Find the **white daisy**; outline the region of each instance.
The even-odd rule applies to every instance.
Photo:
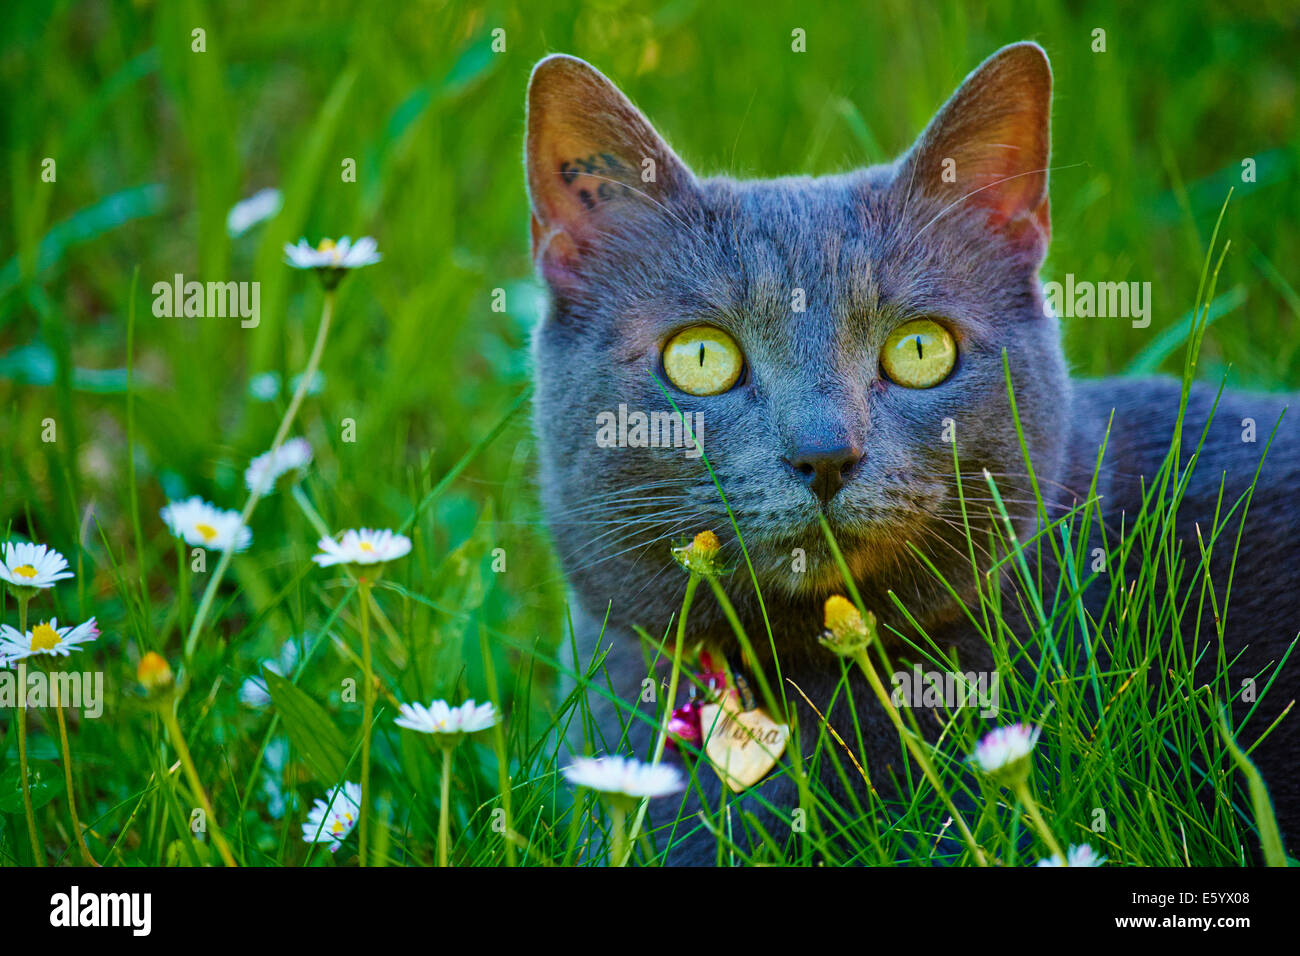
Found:
[[[1088,845],[1073,845],[1068,848],[1065,862],[1057,855],[1040,860],[1036,866],[1043,867],[1100,867],[1107,861],[1107,856],[1099,855]]]
[[[353,244],[349,236],[337,241],[323,238],[317,247],[312,247],[303,237],[296,246],[285,244],[286,262],[295,268],[321,270],[344,270],[360,268],[380,261],[381,257],[377,250],[377,243],[372,237],[363,237]]]
[[[245,479],[249,490],[267,494],[274,490],[280,478],[290,472],[302,471],[312,460],[312,449],[305,438],[292,438],[276,448],[254,458],[246,470]]]
[[[1020,775],[1027,769],[1028,758],[1035,746],[1041,730],[1019,723],[989,731],[978,744],[971,759],[985,773],[996,778],[1008,778]]]
[[[410,538],[389,530],[372,530],[363,528],[359,530],[346,530],[339,542],[329,537],[322,537],[318,543],[322,553],[313,556],[313,561],[323,567],[347,563],[367,565],[386,562],[406,555],[411,549]]]
[[[244,681],[239,689],[239,699],[248,706],[258,708],[266,707],[271,701],[265,678],[259,674]],[[260,662],[260,667],[282,677],[286,676],[295,665],[298,657],[298,649],[294,640],[287,640],[283,646],[278,657],[265,659]]]
[[[571,766],[564,768],[564,774],[570,783],[615,796],[634,798],[666,796],[681,790],[684,785],[680,774],[674,766],[663,764],[652,765],[617,756],[608,756],[600,758],[578,757]]]
[[[333,789],[324,799],[317,799],[308,814],[307,819],[302,825],[304,841],[310,843],[327,842],[331,853],[336,852],[358,822],[362,795],[360,784],[345,782],[342,787]]]
[[[286,788],[283,784],[285,777],[283,770],[289,758],[289,743],[287,738],[278,734],[267,746],[264,761],[270,772],[262,774],[262,795],[266,801],[268,812],[274,819],[279,820],[283,818],[287,810],[298,805],[297,793]]]
[[[0,658],[13,662],[39,655],[68,657],[73,649],[87,642],[95,640],[100,634],[94,617],[77,627],[68,626],[60,628],[55,619],[38,624],[31,630],[25,633],[7,625],[0,625]]]
[[[16,587],[39,588],[52,588],[57,581],[74,577],[74,573],[68,569],[67,561],[59,552],[49,548],[45,544],[21,543],[6,543],[3,550],[3,558],[0,562],[0,578]]]
[[[490,702],[478,705],[471,699],[454,708],[442,700],[433,701],[428,707],[420,704],[402,704],[395,722],[398,726],[439,737],[442,744],[453,743],[462,735],[474,733],[493,727],[501,719]]]
[[[279,190],[272,188],[265,188],[246,199],[236,203],[229,211],[227,219],[227,229],[230,236],[235,237],[241,235],[253,226],[276,215],[282,207],[283,197]]]
[[[182,502],[171,502],[160,511],[161,516],[173,534],[184,539],[189,544],[221,551],[232,550],[237,552],[246,550],[251,545],[252,531],[241,525],[239,513],[232,510],[223,511],[208,503],[197,495]]]

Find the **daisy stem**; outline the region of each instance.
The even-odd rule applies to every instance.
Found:
[[[177,719],[172,709],[172,702],[168,703],[159,709],[183,768],[190,786],[205,812],[208,824],[211,829],[213,843],[226,866],[231,867],[238,866],[218,824],[215,813],[202,785]]]
[[[45,867],[44,855],[41,849],[42,843],[36,823],[30,792],[26,739],[26,711],[25,694],[17,709],[18,743],[23,802],[30,841],[36,866]],[[25,635],[27,631],[27,610],[30,597],[18,593],[18,597],[20,633]]]
[[[313,348],[304,372],[278,428],[271,447],[272,453],[279,448],[287,435],[300,406],[319,367],[333,312],[336,293],[334,289],[325,292],[321,318]],[[205,590],[185,642],[184,657],[187,665],[191,658],[200,633],[213,604],[217,590],[235,552],[232,547],[224,550]],[[239,518],[239,526],[236,535],[245,527],[262,494],[261,487],[252,490]]]
[[[1023,781],[1014,787],[1016,795],[1025,808],[1035,828],[1048,847],[1050,853],[1064,863],[1066,858],[1050,829],[1043,818],[1036,801],[1029,792],[1027,782]]]
[[[659,733],[651,763],[656,766],[661,760],[666,745],[668,721],[671,717],[677,696],[683,650],[686,640],[686,622],[700,578],[699,572],[690,572],[679,617],[664,718]],[[616,853],[614,857],[617,866],[625,866],[634,846],[648,808],[649,798],[643,798],[639,803],[632,825],[632,831],[624,853],[617,852],[622,840],[615,838]],[[622,819],[620,815],[617,826],[621,833]]]
[[[627,861],[634,841],[628,839],[625,829],[626,811],[619,801],[610,801],[610,807],[612,838],[612,848],[611,859],[615,860],[617,866],[626,866]],[[643,809],[647,801],[641,801]]]
[[[441,779],[441,794],[439,816],[438,849],[438,859],[439,867],[448,868],[449,818],[451,772],[453,747],[447,746],[442,749],[444,755]]]
[[[507,746],[504,720],[498,720],[493,728],[493,739],[498,762],[498,785],[501,792],[501,808],[504,812],[504,829],[506,866],[511,867],[517,865],[514,840],[515,835],[512,828],[510,767]],[[502,710],[495,669],[492,659],[486,624],[480,618],[479,627],[480,650],[484,665],[484,673],[490,700],[499,714]]]
[[[77,812],[75,801],[71,756],[63,707],[62,703],[56,703],[55,708],[61,743],[69,808],[74,832],[85,865],[93,867],[100,866],[93,857],[86,843]]]
[[[360,608],[360,630],[362,646],[364,690],[363,697],[363,735],[361,761],[361,801],[359,825],[359,866],[367,866],[369,810],[371,730],[374,702],[374,694],[369,626],[370,583],[367,578],[358,576]]]
[[[188,628],[191,598],[190,590],[192,586],[188,570],[186,549],[183,541],[177,538],[177,564],[179,588],[179,621],[181,630]]]
[[[884,688],[865,646],[852,655],[866,676],[873,691],[890,718],[903,742],[921,768],[923,773],[944,803],[978,866],[987,866],[984,855],[974,839],[964,819],[956,808],[933,767],[924,747],[904,724],[888,693]]]
[[[294,500],[320,537],[330,537],[330,531],[324,521],[308,499],[300,484],[294,484],[290,493]]]
[[[272,443],[271,451],[278,449],[285,439],[302,402],[319,368],[335,304],[336,290],[325,291],[321,318],[316,338],[305,369]]]

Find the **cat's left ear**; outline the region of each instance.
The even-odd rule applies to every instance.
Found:
[[[984,214],[985,227],[1041,259],[1050,233],[1048,179],[1052,74],[1046,54],[1036,43],[1022,42],[1003,47],[974,70],[940,110],[900,164],[895,184],[908,195],[926,195],[939,203],[942,216],[971,210]]]
[[[578,280],[585,255],[603,232],[617,226],[620,220],[660,210],[694,185],[694,177],[643,115],[611,81],[584,60],[556,53],[536,64],[528,88],[525,163],[531,209],[533,255],[546,279],[561,286]]]

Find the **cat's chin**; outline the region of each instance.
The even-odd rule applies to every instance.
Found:
[[[819,526],[815,526],[806,536],[783,536],[779,539],[755,542],[754,550],[761,558],[754,564],[762,585],[792,598],[821,598],[845,592],[846,586],[843,567],[825,541]],[[882,577],[898,569],[897,543],[891,543],[890,535],[833,528],[843,561],[854,581],[859,582]]]

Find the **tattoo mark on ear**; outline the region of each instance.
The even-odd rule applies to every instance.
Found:
[[[630,196],[633,192],[626,184],[610,181],[628,173],[628,168],[614,155],[607,153],[594,153],[584,157],[579,157],[563,162],[559,170],[562,179],[569,188],[573,189],[579,176],[588,176],[603,180],[593,190],[584,186],[577,189],[577,196],[587,210],[594,209],[598,203],[622,196]]]
[[[614,155],[607,153],[594,153],[584,157],[579,157],[561,163],[560,172],[566,183],[572,184],[578,175],[589,175],[606,174],[625,170],[624,166]]]

